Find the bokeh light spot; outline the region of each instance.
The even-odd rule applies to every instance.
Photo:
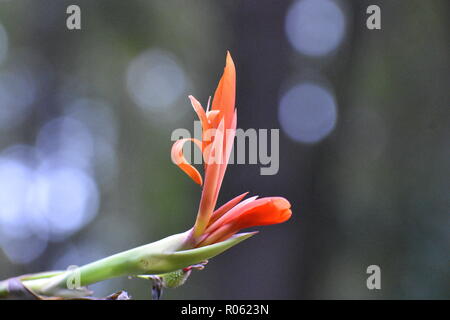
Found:
[[[278,116],[282,128],[285,133],[294,140],[299,142],[312,143],[318,142],[329,134],[335,126],[337,118],[337,108],[335,100],[333,96],[328,89],[311,82],[305,82],[290,89],[280,100]]]
[[[32,180],[32,172],[25,164],[19,161],[2,157],[0,161],[0,230],[2,234],[11,237],[20,237],[25,235],[29,232],[26,221],[26,216],[27,212],[24,200],[24,196],[27,193],[28,187]]]
[[[33,202],[37,210],[45,213],[45,217],[49,225],[52,236],[58,238],[68,236],[82,228],[86,224],[96,215],[98,207],[99,197],[97,188],[95,184],[89,176],[79,169],[66,167],[61,167],[48,170],[38,171],[37,177],[32,191],[34,196]]]
[[[344,38],[346,20],[342,10],[333,0],[300,0],[292,4],[287,14],[285,28],[288,39],[294,48],[305,55],[316,56],[322,56],[328,54],[337,48]]]
[[[91,166],[91,160],[93,156],[93,141],[91,133],[84,123],[73,118],[64,116],[50,121],[42,127],[38,134],[36,146],[41,153],[46,155],[47,159],[62,164],[87,169]]]
[[[147,110],[158,111],[166,111],[167,108],[172,106],[184,92],[186,87],[186,76],[182,67],[170,53],[160,50],[147,50],[130,62],[127,72],[127,87],[130,95],[135,103],[140,107]]]
[[[4,239],[1,243],[1,247],[8,258],[8,259],[14,263],[21,264],[26,264],[31,262],[40,256],[44,251],[47,247],[47,241],[36,236],[32,234],[28,236],[23,238],[15,239]]]

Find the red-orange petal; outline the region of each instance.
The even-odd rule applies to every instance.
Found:
[[[258,206],[260,202],[254,203],[258,196],[254,196],[254,197],[249,198],[239,203],[231,209],[224,214],[214,222],[210,224],[205,233],[209,233],[213,232],[221,226],[226,224],[237,217],[237,216],[241,214],[245,211],[252,210],[253,207]]]
[[[219,184],[219,188],[215,191],[217,192],[216,197],[218,197],[218,192],[220,191],[220,187],[223,181],[231,153],[235,137],[236,132],[237,118],[237,110],[235,109],[234,111],[232,120],[229,128],[227,128],[226,133],[224,139],[224,157],[223,162],[220,169],[218,184]]]
[[[245,192],[229,201],[216,210],[214,212],[209,222],[209,226],[231,209],[241,202],[241,201],[248,193],[249,192]]]
[[[235,66],[232,58],[229,52],[227,50],[226,63],[223,74],[220,80],[217,88],[215,92],[212,104],[212,110],[221,110],[223,115],[225,118],[225,128],[229,128],[231,123],[234,111],[235,103],[236,79],[236,75]]]
[[[171,151],[171,157],[173,162],[182,170],[195,182],[200,185],[202,185],[202,176],[195,167],[188,163],[183,154],[183,147],[186,142],[193,142],[201,149],[203,144],[199,140],[191,138],[186,138],[182,139],[176,141],[173,145]]]
[[[242,229],[251,227],[255,226],[259,226],[275,224],[281,223],[286,221],[290,218],[292,214],[290,202],[284,198],[280,197],[271,197],[269,198],[263,198],[258,200],[262,200],[261,205],[254,207],[253,209],[243,213],[234,220],[237,228]],[[259,202],[256,199],[255,202]]]
[[[204,131],[208,130],[209,127],[207,115],[205,111],[198,100],[194,97],[191,95],[188,96],[194,109],[198,116],[202,126],[202,130]]]
[[[208,147],[211,147],[211,151],[205,150],[204,153],[209,153],[207,161],[208,162],[205,174],[205,183],[203,189],[198,212],[194,228],[194,237],[200,236],[204,231],[215,208],[217,200],[217,188],[221,188],[218,184],[221,165],[223,159],[223,139],[217,138],[224,135],[224,123],[222,120],[217,130],[216,136]]]
[[[214,243],[221,239],[230,237],[233,234],[237,232],[232,224],[225,224],[227,225],[223,225],[214,232],[214,233],[206,235],[202,240],[197,246],[198,247],[206,246]]]
[[[275,224],[281,223],[287,221],[291,216],[291,205],[287,199],[280,197],[269,197],[247,202],[243,205],[238,205],[214,222],[206,231],[207,235],[204,240],[200,245],[210,244],[219,239],[224,239],[239,231],[239,230],[251,227]]]
[[[217,118],[220,113],[220,110],[210,110],[212,111],[207,111],[206,114],[206,118],[207,116],[208,123],[214,123],[215,119],[219,119]]]

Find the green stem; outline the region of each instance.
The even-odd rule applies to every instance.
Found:
[[[253,233],[238,234],[224,241],[207,246],[192,249],[186,248],[187,244],[186,239],[189,239],[190,232],[173,235],[158,241],[122,252],[71,270],[63,271],[57,271],[21,276],[20,278],[23,285],[37,295],[67,297],[82,297],[91,293],[84,287],[91,284],[117,277],[144,274],[161,274],[175,271],[211,258],[219,254],[253,235]],[[0,298],[8,297],[8,280],[0,281]],[[70,286],[75,283],[75,287]]]
[[[79,279],[79,285],[82,287],[109,279],[123,276],[136,275],[144,273],[151,273],[153,274],[170,271],[174,271],[185,266],[184,263],[180,265],[174,264],[169,266],[166,260],[165,252],[170,253],[179,250],[185,237],[185,234],[178,234],[163,239],[159,241],[118,253],[113,255],[77,268],[63,272],[50,278],[43,278],[27,279],[23,281],[23,284],[37,294],[45,295],[66,296],[66,295],[73,296],[75,290],[67,290],[69,282],[74,281],[77,276]],[[86,290],[79,291],[80,295],[86,295]]]

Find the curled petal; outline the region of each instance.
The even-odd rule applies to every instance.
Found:
[[[195,182],[200,185],[203,183],[201,175],[195,167],[188,163],[183,154],[183,147],[186,142],[192,142],[196,144],[202,150],[202,144],[199,140],[191,138],[186,138],[178,140],[173,144],[171,152],[171,157],[173,162],[182,170]]]
[[[193,107],[199,118],[201,122],[202,126],[202,130],[205,131],[209,128],[207,115],[204,110],[200,103],[196,98],[191,95],[189,95],[189,98]]]

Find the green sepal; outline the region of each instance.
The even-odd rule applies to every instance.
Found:
[[[41,278],[30,280],[25,280],[24,283],[29,289],[39,295],[69,297],[73,298],[90,294],[86,287],[87,285],[113,278],[123,276],[132,276],[144,274],[162,274],[169,273],[214,257],[220,254],[241,242],[253,236],[256,232],[245,233],[237,234],[224,241],[195,249],[181,250],[185,244],[187,239],[188,233],[183,233],[170,236],[159,241],[119,253],[83,266],[77,269],[64,272],[49,278]],[[80,287],[76,289],[67,289],[67,282],[77,274],[80,278]]]
[[[153,264],[153,270],[146,271],[146,273],[158,274],[170,272],[195,264],[199,263],[202,261],[210,259],[220,254],[257,233],[258,232],[251,232],[247,233],[243,233],[237,234],[224,241],[210,245],[198,248],[171,252],[166,252],[158,254],[155,254],[149,257],[149,258],[159,262]]]

